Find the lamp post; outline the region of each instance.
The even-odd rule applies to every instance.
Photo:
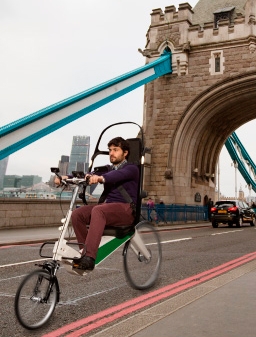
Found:
[[[218,200],[220,200],[220,163],[218,160]]]
[[[249,184],[245,186],[248,187],[249,196],[249,200],[251,203],[251,194],[252,186],[253,185]]]
[[[235,174],[235,197],[237,200],[237,172],[238,164],[235,160],[234,160],[233,164],[234,162]]]

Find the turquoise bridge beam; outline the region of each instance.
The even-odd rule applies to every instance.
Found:
[[[233,132],[231,136],[226,140],[225,145],[233,162],[237,164],[238,165],[237,167],[242,176],[246,182],[248,186],[250,185],[255,193],[256,191],[256,184],[255,180],[256,172],[256,167],[254,163],[245,149],[235,132]],[[250,176],[249,170],[253,174],[254,178]],[[248,172],[247,166],[249,168]]]
[[[172,72],[172,56],[170,51],[165,50],[163,54],[158,59],[132,71],[99,85],[38,111],[0,128],[0,160],[43,137],[77,119],[135,89],[159,77]]]

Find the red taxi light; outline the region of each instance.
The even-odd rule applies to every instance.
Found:
[[[215,212],[217,209],[216,207],[211,207],[211,212]]]
[[[235,206],[228,208],[228,211],[233,212],[235,212],[239,209]]]

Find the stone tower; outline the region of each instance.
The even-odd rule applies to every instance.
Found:
[[[171,51],[173,72],[147,84],[144,93],[144,104],[143,125],[147,147],[151,147],[151,161],[146,169],[144,185],[149,195],[156,199],[163,198],[165,203],[172,203],[203,204],[209,198],[215,199],[215,173],[220,152],[226,140],[232,132],[245,123],[256,118],[256,0],[199,0],[194,9],[187,3],[180,4],[178,10],[173,6],[166,6],[164,12],[160,9],[154,9],[151,14],[151,24],[147,32],[147,40],[145,48],[142,52],[146,59],[146,63],[150,62],[160,56],[167,47]]]

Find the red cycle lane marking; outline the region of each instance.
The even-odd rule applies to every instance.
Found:
[[[223,273],[223,269],[207,275],[205,277],[201,277],[201,279],[196,279],[189,283],[180,286],[167,292],[161,294],[155,297],[151,298],[132,307],[130,307],[117,313],[116,313],[109,317],[105,317],[101,320],[94,323],[88,326],[86,326],[65,336],[68,337],[78,337],[104,325],[124,316],[134,312],[145,307],[155,303],[161,300],[169,297],[180,292],[204,282],[210,279]],[[225,268],[225,272],[226,271],[230,270],[244,263],[244,260]],[[256,258],[256,255],[248,258],[246,262],[247,262]]]
[[[254,259],[256,259],[256,252],[245,255],[237,259],[233,260],[214,268],[180,281],[136,298],[113,307],[107,309],[103,311],[80,320],[67,325],[57,330],[44,335],[41,337],[57,337],[67,333],[72,330],[79,329],[65,336],[68,337],[77,337],[110,322],[150,305],[170,296],[204,282],[223,273],[241,265]],[[84,325],[91,323],[91,324],[84,327]]]
[[[6,246],[1,246],[0,244],[0,249],[4,249],[14,247],[12,245]]]
[[[31,247],[35,246],[39,246],[38,245],[43,243],[44,242],[34,243],[25,242],[27,243],[23,243],[11,244],[7,245],[3,243],[4,244],[0,244],[0,249],[4,249],[17,247],[30,246],[28,247],[33,246]]]

